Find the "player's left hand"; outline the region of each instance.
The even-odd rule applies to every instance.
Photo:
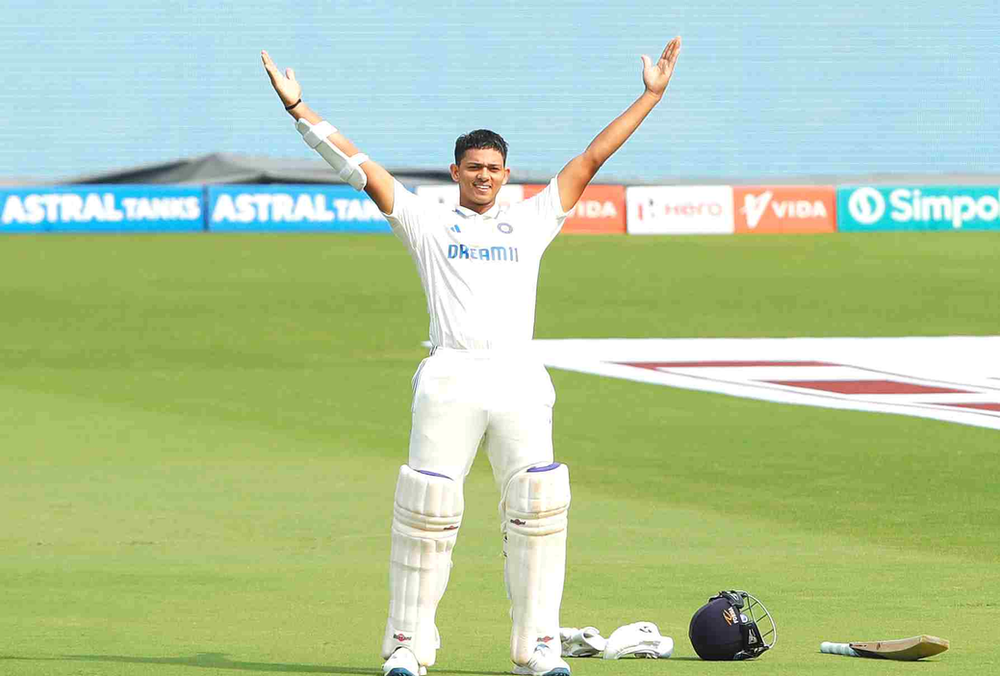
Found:
[[[658,97],[662,97],[671,78],[681,47],[681,37],[677,36],[668,42],[658,61],[654,64],[648,55],[640,56],[643,63],[643,80],[646,91]]]

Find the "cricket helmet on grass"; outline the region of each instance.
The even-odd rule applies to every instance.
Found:
[[[777,636],[775,624],[769,612],[757,598],[742,590],[722,591],[696,611],[691,620],[689,630],[689,638],[697,654],[704,660],[742,660],[756,658],[775,644]]]

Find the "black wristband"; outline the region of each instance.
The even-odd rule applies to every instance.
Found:
[[[285,111],[290,111],[302,102],[301,96],[294,104],[287,106],[285,106]]]

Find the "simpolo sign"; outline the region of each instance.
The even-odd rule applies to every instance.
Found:
[[[962,230],[1000,230],[1000,186],[849,186],[839,188],[837,194],[838,230],[847,232],[916,230],[921,231]]]

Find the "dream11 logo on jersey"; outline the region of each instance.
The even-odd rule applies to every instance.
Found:
[[[735,186],[733,190],[735,223],[735,232],[740,233],[825,233],[834,232],[836,228],[835,210],[836,206],[836,191],[834,186]]]

